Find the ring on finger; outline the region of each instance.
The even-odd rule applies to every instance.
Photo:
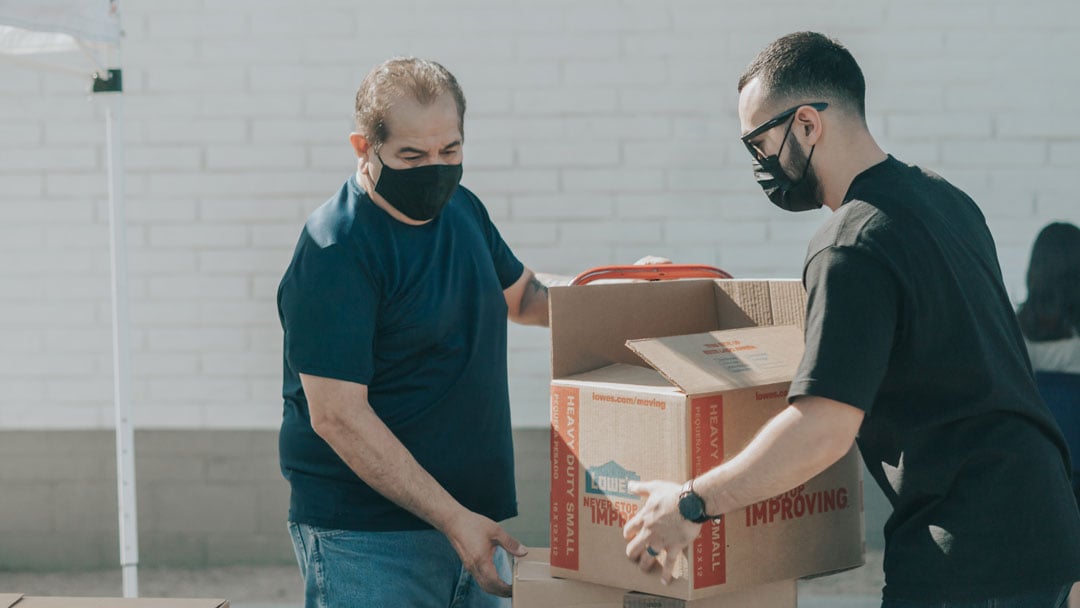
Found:
[[[646,551],[649,555],[653,557],[657,557],[660,553],[650,546],[646,546]]]

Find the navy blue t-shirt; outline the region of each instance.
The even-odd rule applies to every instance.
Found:
[[[424,468],[465,507],[499,522],[517,514],[507,375],[507,308],[503,293],[525,270],[503,241],[481,202],[467,188],[459,187],[440,216],[423,226],[410,226],[396,220],[372,202],[352,176],[336,195],[309,216],[278,290],[278,310],[284,333],[284,413],[279,439],[281,468],[292,489],[289,521],[330,528],[358,530],[411,530],[431,527],[367,486],[313,430],[299,373],[367,384],[372,409]]]

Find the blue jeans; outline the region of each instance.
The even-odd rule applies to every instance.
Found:
[[[1015,596],[978,600],[950,601],[921,601],[886,599],[882,603],[882,608],[1064,608],[1072,584],[1062,587],[1027,593]]]
[[[305,586],[305,608],[337,608],[399,606],[442,608],[510,608],[510,599],[493,596],[483,591],[464,567],[446,536],[434,530],[378,532],[327,529],[290,522],[288,526]],[[509,555],[498,547],[494,559],[500,578],[510,583],[512,575]]]

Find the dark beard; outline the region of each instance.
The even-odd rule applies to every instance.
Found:
[[[812,165],[808,164],[808,153],[793,136],[789,144],[790,149],[789,156],[791,167],[783,168],[793,181],[798,181],[797,188],[812,195],[814,200],[823,204],[824,196],[820,181]]]

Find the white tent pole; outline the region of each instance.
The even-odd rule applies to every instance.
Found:
[[[128,305],[126,217],[124,202],[124,143],[122,129],[123,94],[118,92],[107,94],[107,135],[109,190],[109,205],[111,268],[113,343],[114,362],[113,366],[116,438],[120,556],[124,597],[138,597],[138,547],[134,441],[131,397],[131,382],[130,325]]]
[[[124,206],[125,186],[122,79],[120,67],[120,27],[119,0],[66,0],[61,11],[57,1],[37,3],[0,0],[0,56],[6,59],[85,77],[85,73],[63,65],[55,65],[26,58],[21,54],[80,49],[91,61],[97,70],[93,77],[93,92],[105,93],[109,206],[115,423],[120,559],[124,597],[138,597],[138,547],[134,440],[131,395],[130,319],[128,305],[126,215]],[[116,69],[106,70],[88,45],[87,39],[115,48],[115,63],[105,61],[105,65],[117,65]]]

